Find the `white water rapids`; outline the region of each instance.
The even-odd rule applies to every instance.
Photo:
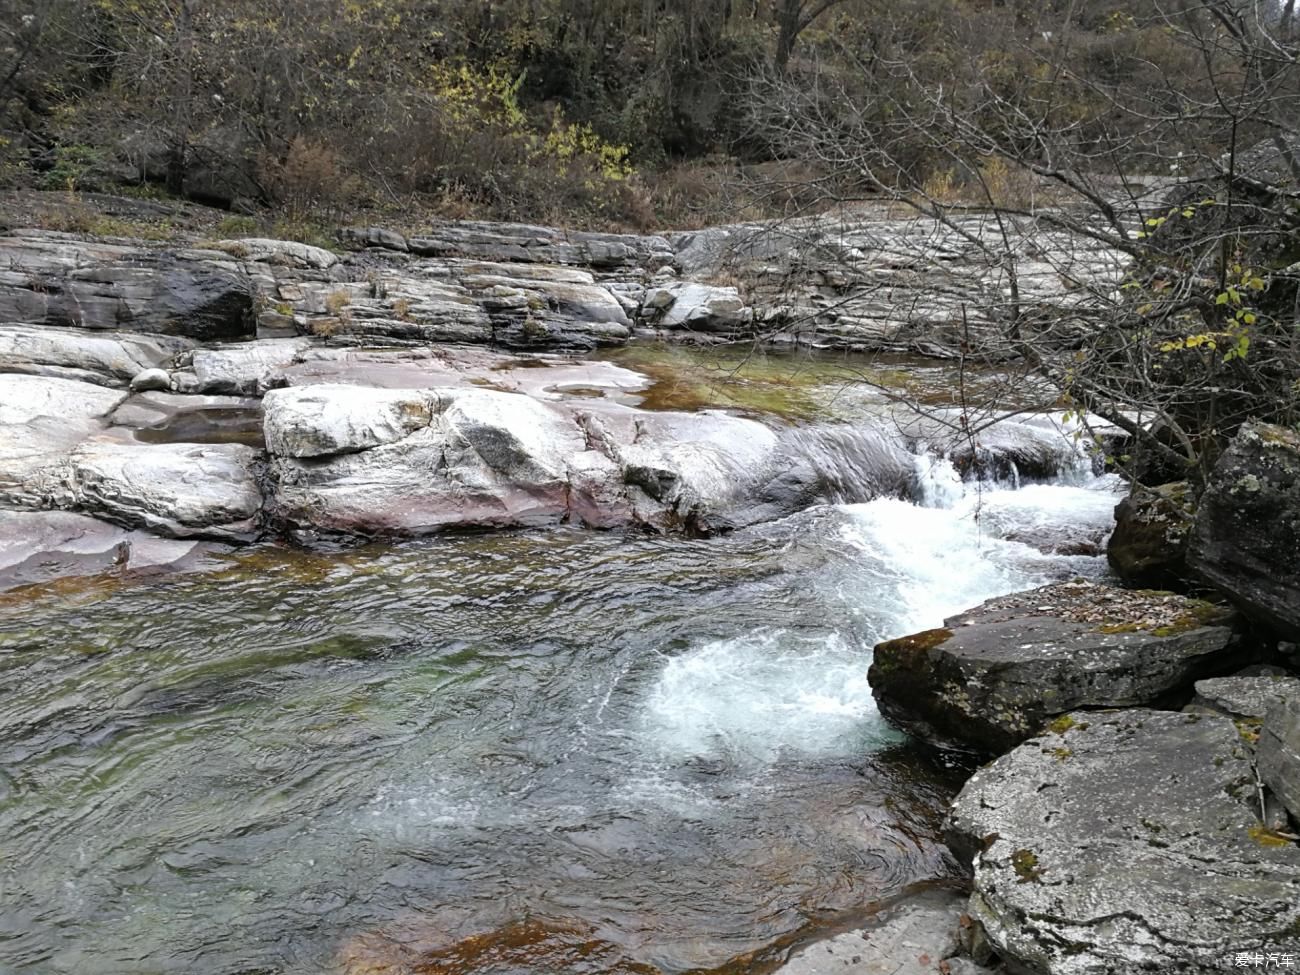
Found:
[[[917,459],[922,505],[893,499],[818,508],[716,539],[634,538],[575,530],[468,536],[324,555],[253,549],[221,569],[70,597],[57,592],[0,608],[0,930],[0,970],[89,975],[363,972],[413,951],[446,965],[424,969],[485,975],[706,970],[927,883],[951,882],[957,873],[939,838],[939,818],[961,777],[912,748],[878,716],[865,678],[874,642],[930,626],[993,595],[1105,570],[1095,547],[1109,528],[1117,484],[1085,475],[1019,489],[961,484],[942,458]]]

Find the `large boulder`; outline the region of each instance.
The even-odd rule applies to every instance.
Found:
[[[1237,604],[1251,620],[1263,624],[1285,640],[1300,640],[1300,433],[1288,428],[1265,424],[1247,424],[1239,432],[1215,466],[1197,509],[1188,554],[1188,565]]]
[[[97,437],[80,445],[70,454],[65,491],[52,496],[57,506],[81,511],[130,528],[141,528],[167,537],[247,542],[257,534],[262,500],[257,478],[258,451],[240,444],[170,444],[148,445]]]
[[[696,282],[673,282],[648,289],[644,298],[642,313],[648,324],[662,328],[725,333],[735,333],[745,330],[753,320],[753,312],[745,303],[735,287],[709,285]]]
[[[1285,806],[1297,825],[1300,825],[1300,689],[1292,687],[1289,692],[1274,700],[1268,710],[1261,727],[1258,745],[1258,763],[1261,780]]]
[[[1167,593],[1132,592],[1087,582],[1068,582],[994,599],[946,621],[944,627],[877,644],[868,677],[882,713],[901,728],[939,746],[988,754],[1002,753],[1039,731],[1051,718],[1075,709],[1142,705],[1190,690],[1195,679],[1229,671],[1247,662],[1230,625],[1232,613],[1212,604]]]
[[[568,511],[568,459],[587,449],[581,430],[562,412],[525,396],[474,389],[448,389],[421,391],[311,386],[271,391],[264,400],[265,430],[272,458],[273,514],[289,527],[360,533],[422,534],[448,527],[502,527],[553,524],[564,519]]]
[[[185,259],[161,250],[107,245],[35,234],[0,238],[0,321],[112,331],[130,331],[181,336],[207,341],[250,338],[255,336],[254,289],[246,277],[203,261]]]
[[[1150,490],[1140,489],[1125,497],[1115,508],[1115,527],[1106,546],[1110,567],[1125,584],[1140,588],[1181,588],[1189,577],[1186,559],[1193,510],[1187,482],[1174,482]]]
[[[1268,831],[1259,820],[1251,753],[1233,720],[1223,717],[1135,709],[1108,713],[1073,713],[1059,722],[1057,731],[1025,743],[973,775],[954,802],[946,830],[951,847],[974,871],[974,889],[968,909],[1012,971],[1042,975],[1127,975],[1144,970],[1212,974],[1234,965],[1240,953],[1292,954],[1300,950],[1300,847]]]

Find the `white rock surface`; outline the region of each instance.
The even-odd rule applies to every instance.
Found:
[[[98,437],[83,443],[69,457],[68,493],[62,506],[95,513],[105,519],[131,527],[140,527],[168,537],[225,540],[249,539],[256,531],[263,499],[255,475],[258,452],[241,444],[139,444]]]
[[[168,362],[177,354],[191,347],[193,342],[176,337],[127,333],[95,332],[14,324],[0,324],[0,364],[4,371],[63,378],[112,386],[125,385],[140,372]]]
[[[294,241],[261,238],[242,238],[217,242],[216,248],[237,257],[259,262],[277,263],[304,268],[327,269],[338,263],[339,257],[328,250]]]
[[[306,458],[355,452],[398,441],[429,425],[438,406],[438,395],[430,391],[385,389],[341,384],[324,384],[272,390],[264,398],[264,430],[268,450],[277,455],[292,458]]]

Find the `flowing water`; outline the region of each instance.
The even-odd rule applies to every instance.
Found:
[[[1105,479],[1011,490],[966,491],[943,461],[918,460],[926,505],[888,499],[815,510],[714,540],[635,538],[575,530],[467,536],[325,554],[246,550],[212,571],[75,590],[38,591],[0,605],[0,972],[98,973],[423,972],[491,973],[753,971],[779,946],[925,884],[952,882],[959,875],[937,835],[942,813],[961,776],[883,724],[865,679],[873,642],[928,626],[991,595],[1104,569],[1098,557],[1042,553],[1056,534],[1108,527],[1115,486]]]

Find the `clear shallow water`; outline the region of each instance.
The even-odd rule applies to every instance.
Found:
[[[475,536],[321,556],[262,549],[236,557],[221,571],[76,593],[65,590],[0,607],[0,972],[559,972],[748,970],[765,948],[920,884],[956,876],[937,834],[943,808],[960,778],[891,731],[876,714],[865,676],[875,641],[928,626],[993,594],[1103,569],[1098,558],[1045,554],[1026,542],[1107,526],[1115,499],[1106,481],[963,495],[934,470],[930,508],[893,500],[812,510],[779,523],[712,540],[638,539],[576,531]]]

